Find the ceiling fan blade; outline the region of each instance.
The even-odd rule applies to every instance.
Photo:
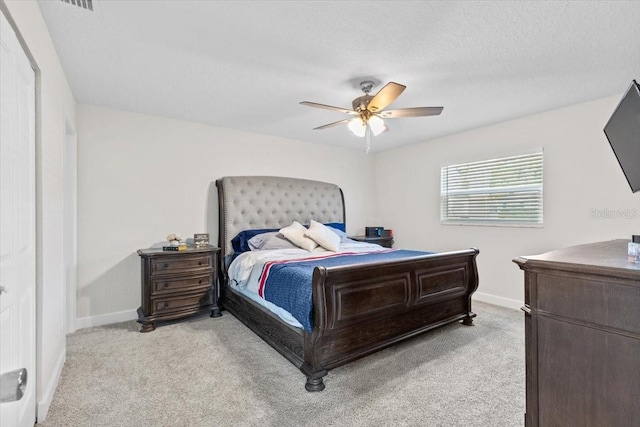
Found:
[[[383,118],[394,118],[411,117],[432,116],[439,115],[443,111],[443,107],[416,107],[412,108],[406,108],[394,110],[388,110],[376,114]]]
[[[306,101],[300,102],[301,105],[312,107],[325,109],[333,111],[336,111],[352,115],[358,115],[355,111],[339,107],[338,107]]]
[[[389,82],[371,99],[367,107],[368,110],[372,112],[380,112],[389,105],[405,90],[406,86],[393,82]]]
[[[314,128],[313,130],[320,130],[335,126],[345,123],[349,122],[352,119],[344,119],[342,120]]]

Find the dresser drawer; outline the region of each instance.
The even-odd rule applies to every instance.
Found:
[[[612,328],[628,334],[640,335],[640,288],[636,282],[607,279],[599,280],[595,277],[592,278],[541,273],[537,275],[537,309],[542,313],[554,316],[558,316],[596,328]]]
[[[170,273],[178,273],[200,269],[212,269],[212,257],[209,255],[189,255],[187,256],[165,257],[162,259],[153,259],[151,262],[151,275]]]
[[[197,309],[200,307],[209,303],[211,296],[210,289],[207,292],[188,295],[180,297],[171,297],[152,299],[152,314],[156,315],[193,309]]]
[[[165,293],[178,292],[183,292],[193,290],[200,288],[207,288],[211,286],[213,281],[213,273],[209,273],[195,276],[181,276],[177,277],[167,276],[163,278],[156,278],[151,280],[152,294],[153,296]]]

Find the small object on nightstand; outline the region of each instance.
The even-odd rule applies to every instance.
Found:
[[[207,233],[197,233],[195,234],[194,235],[194,245],[197,247],[209,246],[209,234]]]
[[[173,233],[167,236],[167,240],[170,244],[167,246],[163,246],[163,250],[168,251],[181,251],[186,249],[186,243],[179,234]]]
[[[155,329],[154,322],[158,320],[173,320],[199,313],[211,309],[211,317],[220,317],[221,313],[218,304],[219,292],[217,258],[218,248],[210,246],[199,248],[187,248],[179,251],[179,246],[169,246],[172,250],[157,249],[141,249],[137,251],[141,258],[142,268],[142,304],[138,311],[138,322],[142,324],[141,332],[150,332]]]
[[[365,226],[365,237],[378,237],[382,236],[382,232],[384,228],[382,227],[367,226],[366,228]]]

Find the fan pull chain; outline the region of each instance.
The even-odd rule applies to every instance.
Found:
[[[370,150],[371,142],[371,130],[368,124],[366,125],[365,136],[366,150],[366,154],[369,154]]]

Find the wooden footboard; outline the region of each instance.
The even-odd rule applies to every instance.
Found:
[[[455,252],[435,254],[407,260],[315,269],[313,279],[313,300],[314,328],[312,333],[305,334],[303,371],[307,377],[306,390],[317,391],[324,389],[322,378],[328,370],[391,345],[425,331],[458,320],[470,326],[475,315],[471,310],[471,296],[478,286],[478,278],[475,260],[478,253],[477,248]]]

